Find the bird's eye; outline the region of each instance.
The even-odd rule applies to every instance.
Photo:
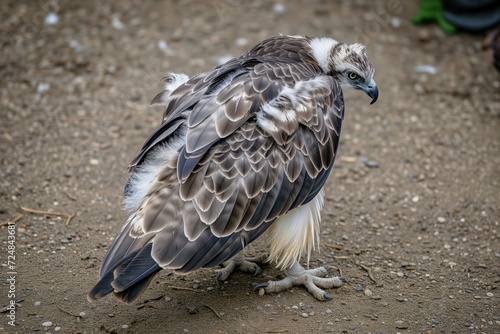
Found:
[[[359,77],[358,74],[357,74],[354,72],[349,72],[348,74],[348,78],[351,80],[355,80]]]

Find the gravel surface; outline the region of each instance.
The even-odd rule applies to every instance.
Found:
[[[491,52],[481,50],[481,36],[464,34],[446,35],[434,24],[415,26],[409,22],[417,9],[417,1],[337,1],[283,2],[231,0],[197,1],[8,1],[0,2],[0,215],[2,280],[0,332],[29,333],[369,333],[500,333],[500,77],[493,67]],[[368,98],[358,92],[346,92],[346,113],[338,160],[328,183],[321,236],[321,251],[315,254],[311,266],[330,264],[332,276],[340,270],[349,281],[340,288],[328,291],[335,299],[320,303],[299,287],[273,296],[252,292],[252,284],[281,276],[280,272],[268,265],[257,278],[237,272],[226,283],[215,285],[215,270],[204,270],[182,277],[161,273],[136,305],[123,305],[110,296],[90,304],[85,296],[96,281],[104,253],[126,218],[121,208],[121,191],[127,176],[124,171],[149,134],[160,124],[162,111],[147,105],[159,90],[158,81],[167,70],[196,74],[240,54],[257,42],[278,33],[329,36],[346,42],[364,42],[375,65],[381,99],[371,107]],[[8,268],[8,222],[17,219],[15,268]],[[15,304],[16,328],[8,325],[11,299]],[[7,272],[15,270],[15,297],[8,297],[12,285]],[[258,243],[252,251],[259,254],[265,250]]]

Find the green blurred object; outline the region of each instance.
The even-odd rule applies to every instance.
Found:
[[[418,12],[412,19],[413,23],[419,24],[431,21],[436,21],[441,27],[445,31],[452,34],[456,32],[457,28],[451,23],[446,20],[443,16],[443,9],[441,0],[420,0],[420,8]]]

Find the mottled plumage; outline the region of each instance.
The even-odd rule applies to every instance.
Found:
[[[137,299],[160,269],[172,269],[179,273],[187,273],[197,269],[214,267],[233,257],[247,245],[265,232],[270,246],[269,260],[282,269],[290,268],[305,253],[309,256],[319,237],[320,210],[323,204],[322,188],[332,169],[337,150],[344,111],[342,87],[352,86],[365,91],[376,101],[378,94],[373,78],[373,66],[366,56],[364,46],[343,44],[327,38],[316,39],[297,36],[279,36],[265,40],[246,53],[212,70],[190,78],[182,74],[171,74],[164,78],[165,88],[151,103],[165,105],[162,125],[152,134],[130,166],[132,173],[125,189],[125,206],[132,214],[108,250],[100,271],[100,280],[88,295],[91,301],[112,292],[121,300],[131,302]]]

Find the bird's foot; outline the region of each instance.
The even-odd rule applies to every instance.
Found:
[[[317,299],[321,301],[331,300],[333,297],[322,289],[337,287],[340,287],[345,279],[343,276],[325,277],[327,275],[329,266],[324,266],[308,270],[304,269],[298,262],[295,262],[290,269],[287,270],[287,277],[278,281],[270,281],[261,283],[254,286],[254,291],[263,288],[266,293],[275,293],[290,289],[294,286],[304,285],[309,292]]]
[[[216,282],[225,281],[234,271],[236,269],[243,272],[250,273],[254,276],[258,275],[261,271],[261,267],[259,265],[264,265],[268,256],[259,256],[257,257],[246,258],[240,257],[236,257],[224,263],[224,267],[218,273],[216,277]]]

